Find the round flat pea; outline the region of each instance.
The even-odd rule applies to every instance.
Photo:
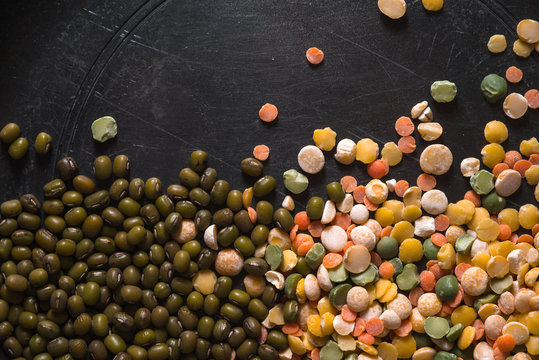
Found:
[[[467,234],[464,234],[457,239],[455,245],[455,249],[457,253],[465,255],[469,255],[470,252],[475,239],[476,238],[471,235]]]
[[[363,286],[363,287],[377,280],[379,276],[377,267],[373,264],[371,263],[367,268],[367,269],[362,272],[358,274],[353,274],[351,275],[351,279],[353,283],[359,286]]]
[[[444,318],[435,316],[431,316],[426,318],[424,323],[425,331],[431,338],[436,339],[441,339],[446,336],[450,329],[449,322]]]
[[[299,194],[306,190],[309,184],[308,178],[294,169],[289,169],[283,173],[283,179],[286,189],[295,194]]]
[[[450,329],[446,336],[447,340],[453,342],[457,340],[461,334],[464,328],[464,326],[460,323],[458,323],[450,328]]]
[[[324,246],[320,243],[315,243],[311,249],[309,250],[305,256],[305,260],[309,267],[314,270],[318,268],[322,262],[323,258],[325,254],[325,250]]]
[[[271,269],[274,270],[278,269],[281,264],[282,264],[283,260],[283,253],[280,247],[276,245],[272,244],[271,244],[267,246],[265,253],[265,258],[267,263],[269,264]]]
[[[332,289],[329,294],[329,299],[332,305],[336,307],[337,309],[341,309],[342,306],[346,304],[347,300],[347,295],[349,291],[352,287],[350,284],[340,284],[332,288]]]
[[[436,283],[435,290],[438,297],[443,301],[451,301],[456,297],[459,290],[458,286],[458,282],[457,278],[453,275],[446,275],[439,279]]]
[[[117,135],[117,127],[116,122],[114,118],[110,116],[106,116],[99,118],[92,123],[91,128],[92,133],[93,137],[96,141],[103,142],[113,138]]]
[[[513,280],[512,275],[508,274],[504,278],[498,279],[500,278],[494,278],[490,279],[489,284],[490,289],[495,293],[500,295],[501,294],[506,291],[507,291],[511,288],[513,284]]]
[[[423,246],[424,256],[425,256],[427,260],[436,260],[440,247],[436,246],[431,240],[430,237],[423,242]]]
[[[506,95],[507,91],[507,84],[506,80],[502,77],[496,74],[489,74],[484,77],[481,83],[480,87],[483,95],[489,103],[494,103],[501,99]]]
[[[376,245],[376,252],[384,259],[390,259],[396,257],[398,254],[399,246],[398,242],[395,238],[391,237],[383,237]]]
[[[397,285],[400,290],[407,291],[411,290],[419,285],[420,279],[417,269],[417,266],[414,264],[406,264],[403,268],[402,272],[396,277],[396,281]]]
[[[436,81],[432,84],[430,89],[431,95],[436,102],[446,103],[453,101],[457,93],[457,88],[455,84],[451,82],[446,80]]]

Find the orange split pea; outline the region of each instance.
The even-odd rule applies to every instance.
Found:
[[[262,121],[267,122],[272,122],[277,118],[278,114],[278,110],[276,106],[270,103],[266,103],[260,108],[259,112],[259,116]]]
[[[539,91],[536,89],[531,89],[526,92],[524,96],[528,102],[528,104],[529,108],[534,109],[535,109],[539,108]]]
[[[417,181],[417,186],[423,191],[428,191],[434,189],[437,183],[436,178],[433,176],[425,173],[421,173],[417,178],[416,183]]]
[[[401,136],[407,136],[411,135],[414,131],[415,127],[413,123],[410,118],[405,116],[400,116],[395,123],[395,129],[398,135]]]
[[[379,159],[374,161],[367,166],[367,172],[370,177],[374,179],[379,179],[388,174],[389,170],[389,166],[387,162],[387,161]]]
[[[268,146],[262,144],[254,147],[253,152],[253,157],[260,161],[264,161],[268,159],[269,158],[270,150]]]
[[[523,71],[518,68],[514,66],[510,66],[506,71],[506,74],[505,74],[507,81],[513,83],[517,83],[521,81],[523,77]]]
[[[317,65],[321,63],[324,59],[324,55],[323,51],[315,47],[310,47],[306,52],[306,57],[308,62],[314,65]]]

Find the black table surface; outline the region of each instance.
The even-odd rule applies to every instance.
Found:
[[[380,13],[374,0],[288,1],[164,1],[160,0],[82,1],[4,1],[0,24],[0,126],[16,121],[31,144],[39,131],[46,131],[55,138],[51,155],[41,160],[32,149],[23,160],[11,161],[4,145],[0,152],[1,202],[29,192],[42,196],[41,185],[57,176],[55,162],[63,156],[74,156],[84,174],[90,174],[94,156],[125,154],[131,159],[131,177],[161,177],[165,186],[178,182],[178,174],[192,150],[203,149],[209,153],[211,166],[236,189],[251,185],[254,181],[241,175],[239,162],[250,155],[254,146],[263,143],[272,149],[263,172],[280,180],[284,170],[297,167],[298,149],[312,143],[312,130],[329,126],[337,132],[337,139],[370,137],[380,144],[399,140],[393,125],[398,116],[408,115],[413,104],[427,99],[445,131],[439,141],[453,149],[454,161],[450,172],[438,178],[439,187],[448,192],[451,201],[460,199],[469,186],[458,170],[461,159],[471,156],[479,157],[484,143],[483,126],[493,118],[505,122],[511,135],[504,148],[517,150],[521,140],[538,134],[539,110],[530,111],[519,121],[505,117],[500,102],[492,106],[483,99],[478,84],[487,73],[504,74],[507,67],[514,64],[524,71],[524,79],[518,84],[509,84],[509,92],[522,92],[539,87],[539,53],[523,60],[511,51],[517,23],[524,18],[539,18],[539,6],[536,0],[447,0],[442,12],[425,12],[419,0],[409,1],[406,16],[392,21]],[[296,199],[300,208],[309,196],[324,194],[323,185],[351,174],[362,184],[369,180],[363,163],[344,166],[333,161],[333,152],[326,154],[326,166],[321,174],[310,176],[311,188]],[[426,144],[415,132],[419,149],[390,170],[388,178],[405,179],[413,184],[420,171],[418,158]],[[100,145],[92,139],[90,124],[103,115],[112,115],[118,122],[118,138]],[[457,100],[449,104],[435,104],[428,93],[431,82],[446,79],[458,84]],[[258,108],[267,101],[279,107],[279,119],[269,126],[258,119]],[[490,54],[485,45],[492,34],[505,34],[509,47],[503,54]],[[306,63],[305,50],[315,45],[327,54],[322,65],[314,67]],[[533,201],[533,189],[526,185],[508,201],[511,206]],[[279,180],[275,201],[280,202],[287,192]]]

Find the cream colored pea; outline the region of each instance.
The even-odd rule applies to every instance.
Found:
[[[427,107],[423,112],[418,118],[421,122],[429,122],[433,121],[433,115],[432,111],[430,107]]]
[[[217,278],[214,272],[210,270],[201,270],[194,275],[192,283],[195,289],[204,295],[208,295],[213,293],[214,288]]]
[[[424,347],[415,351],[413,355],[412,356],[412,360],[433,360],[436,354],[436,350],[430,347]]]
[[[408,188],[405,192],[403,196],[403,202],[405,207],[414,205],[417,206],[421,206],[421,204],[422,192],[420,188],[416,186],[413,186]]]
[[[515,308],[515,303],[514,296],[511,292],[507,291],[503,293],[502,293],[499,298],[498,300],[498,304],[502,312],[507,315],[513,313]]]
[[[422,101],[413,106],[413,107],[411,110],[411,115],[412,119],[417,119],[425,110],[428,106],[428,102],[426,101]]]
[[[377,302],[373,302],[373,304],[371,305],[364,311],[359,314],[361,318],[362,318],[366,321],[370,320],[372,318],[379,318],[382,313],[382,309],[381,305]]]
[[[367,250],[372,251],[376,244],[376,237],[374,233],[373,233],[371,229],[365,226],[356,226],[350,233],[350,237],[353,242],[357,245],[361,245],[366,246]]]
[[[519,290],[515,296],[515,310],[518,312],[523,313],[527,313],[531,310],[530,305],[530,299],[537,295],[536,294],[534,290],[523,288]]]
[[[495,256],[491,257],[487,264],[487,271],[488,275],[492,278],[502,278],[509,273],[509,264],[507,259],[501,256]]]
[[[365,205],[361,204],[355,204],[350,212],[351,220],[356,224],[362,224],[366,222],[368,220],[369,216],[369,212]]]
[[[525,97],[520,94],[516,93],[510,93],[505,99],[503,105],[503,110],[507,116],[513,119],[518,119],[522,117],[527,111],[528,107],[528,103]]]
[[[395,311],[391,310],[386,310],[381,314],[380,318],[383,322],[384,323],[384,327],[390,330],[394,330],[400,327],[402,321]]]
[[[519,272],[521,267],[526,261],[526,256],[522,250],[520,249],[515,249],[510,252],[507,256],[507,260],[509,265],[509,271],[513,274],[518,275]]]
[[[197,230],[194,221],[187,219],[185,219],[181,221],[181,225],[180,230],[176,232],[172,235],[177,242],[181,244],[183,244],[189,241],[194,240],[197,234]]]
[[[425,192],[421,198],[421,207],[428,213],[432,215],[437,215],[443,213],[447,208],[448,204],[448,200],[444,192],[435,189]]]
[[[531,139],[521,141],[520,146],[520,153],[524,156],[529,156],[533,154],[539,154],[539,142],[536,137],[529,138]]]
[[[526,19],[519,22],[517,26],[517,33],[521,40],[525,41],[526,43],[533,44],[539,42],[539,22],[530,19]]]
[[[364,311],[368,308],[369,304],[369,295],[365,288],[358,286],[353,286],[347,294],[347,304],[349,308],[353,311],[358,312],[358,313]]]
[[[213,250],[218,250],[217,235],[218,229],[216,225],[212,224],[205,230],[203,239],[206,246]]]
[[[423,216],[414,221],[414,234],[419,237],[426,238],[433,234],[435,231],[435,222],[433,217],[427,216]]]
[[[366,186],[366,196],[372,203],[377,204],[381,204],[387,199],[389,191],[388,190],[387,185],[378,179],[372,179]]]
[[[356,144],[353,140],[345,138],[339,141],[337,145],[335,156],[336,161],[345,165],[351,164],[355,160],[356,154]]]
[[[484,132],[485,139],[490,143],[502,143],[507,140],[508,136],[508,130],[505,124],[500,121],[494,120],[489,122],[485,125]]]
[[[532,52],[534,49],[534,45],[525,42],[520,39],[518,39],[514,42],[513,47],[513,52],[518,56],[525,58],[529,57]]]
[[[411,315],[409,319],[412,324],[412,327],[413,331],[420,333],[424,333],[425,332],[424,327],[425,317],[421,314],[417,308],[418,307],[413,307]]]
[[[426,173],[436,175],[440,175],[444,174],[449,171],[450,168],[453,161],[453,157],[451,151],[447,146],[439,144],[434,144],[425,148],[422,153],[420,157],[420,166],[422,170]]]
[[[386,181],[386,185],[388,188],[389,192],[394,192],[395,187],[397,182],[396,179],[391,179]]]
[[[472,245],[471,252],[470,250],[470,255],[473,259],[478,253],[489,253],[488,247],[488,243],[484,241],[477,239],[476,239]]]
[[[417,128],[419,133],[423,140],[428,141],[433,141],[437,139],[442,135],[443,131],[443,127],[439,123],[435,122],[429,122],[427,123],[420,123]]]
[[[336,209],[335,204],[332,200],[327,200],[324,207],[322,215],[321,220],[320,220],[322,224],[327,224],[332,222],[336,215]]]
[[[290,211],[293,211],[295,208],[295,204],[293,199],[290,195],[286,195],[282,203],[282,207]]]
[[[394,166],[401,162],[403,156],[401,151],[399,150],[397,145],[393,142],[389,142],[385,144],[384,145],[381,152],[381,157],[382,159],[387,161],[389,166]]]
[[[338,226],[327,226],[322,232],[321,237],[321,241],[325,248],[330,251],[335,252],[342,251],[346,243],[347,239],[347,235],[345,230]]]
[[[419,297],[418,301],[417,308],[421,315],[425,317],[437,315],[441,311],[442,307],[442,303],[435,293],[425,293]]]
[[[519,208],[518,216],[519,222],[522,227],[526,229],[530,229],[539,222],[539,209],[534,205],[530,204],[526,204]]]
[[[334,286],[330,279],[328,270],[322,265],[320,265],[317,271],[317,277],[318,283],[321,289],[327,292],[331,291],[331,290]]]
[[[302,148],[298,154],[298,163],[302,170],[307,173],[311,174],[315,174],[321,171],[325,165],[325,161],[324,156],[321,150],[317,147],[313,145],[309,145]]]
[[[256,297],[261,296],[266,286],[266,282],[264,278],[264,277],[249,274],[245,276],[244,280],[243,280],[246,291],[251,297]]]
[[[406,6],[406,2],[403,0],[378,0],[378,7],[381,12],[385,15],[393,19],[397,19],[403,17],[406,12],[407,7]]]
[[[342,315],[338,314],[340,315],[335,316],[334,320],[333,321],[333,327],[336,332],[340,335],[348,335],[353,331],[355,323],[346,321],[342,318]]]
[[[463,176],[466,177],[470,177],[478,171],[479,171],[480,165],[480,160],[476,158],[472,157],[468,157],[468,158],[463,159],[460,165],[460,169]]]
[[[345,269],[352,273],[358,273],[362,272],[367,269],[371,261],[371,257],[369,252],[365,246],[361,245],[354,245],[347,249],[344,256],[343,261]]]
[[[404,295],[399,293],[393,300],[386,304],[388,310],[393,310],[399,317],[402,320],[408,319],[412,313],[412,306],[410,300]]]
[[[476,360],[490,359],[494,359],[494,355],[492,347],[486,342],[479,342],[475,347],[473,351],[473,358]]]
[[[376,239],[379,240],[381,235],[382,227],[379,222],[373,219],[368,219],[363,225],[371,229],[371,230],[375,235]]]
[[[368,137],[363,139],[359,140],[356,146],[356,160],[360,161],[363,163],[368,164],[374,161],[378,156],[379,152],[379,148],[378,144]]]
[[[319,286],[318,281],[316,276],[312,274],[308,274],[305,278],[305,293],[307,297],[310,301],[316,301],[320,298],[321,294],[321,290]]]
[[[341,202],[337,203],[337,208],[340,212],[345,213],[349,213],[352,209],[354,205],[354,200],[352,195],[350,194],[346,194],[344,199]]]
[[[539,265],[539,250],[538,250],[535,248],[530,248],[526,254],[526,257],[525,262],[528,262],[530,265],[535,267]],[[537,233],[535,239],[539,239],[539,235],[538,237]]]
[[[275,271],[269,271],[265,273],[265,277],[267,281],[277,288],[278,290],[282,290],[284,287],[284,281],[285,283],[284,275],[279,272]]]
[[[472,296],[478,296],[484,293],[487,288],[488,284],[488,276],[486,272],[482,269],[478,267],[472,267],[464,272],[461,278],[461,284],[463,288],[464,292]]]
[[[507,44],[506,39],[504,35],[497,34],[491,36],[487,44],[488,50],[493,53],[500,53],[506,50],[507,46]]]
[[[499,174],[495,182],[495,187],[496,191],[500,196],[507,197],[513,194],[517,191],[521,184],[522,177],[518,171],[511,169],[506,169]]]
[[[516,345],[520,345],[525,343],[529,338],[529,332],[526,326],[519,322],[513,321],[508,323],[503,327],[502,332],[504,334],[510,334],[514,337]]]

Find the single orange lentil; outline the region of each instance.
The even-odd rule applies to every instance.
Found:
[[[351,193],[357,186],[357,180],[352,176],[348,176],[348,175],[341,178],[340,182],[342,186],[344,191],[347,193]]]
[[[315,242],[308,242],[301,244],[297,249],[297,254],[300,256],[305,256],[309,250],[313,247],[314,243]]]
[[[499,224],[499,232],[500,230],[498,237],[501,240],[508,240],[511,236],[512,232],[510,226],[506,224]]]
[[[465,263],[460,263],[455,267],[454,271],[455,275],[459,281],[460,281],[465,271],[472,267],[472,265]]]
[[[407,136],[411,135],[414,131],[415,127],[413,123],[410,118],[405,116],[400,116],[395,123],[395,129],[398,135],[403,136]]]
[[[278,115],[278,111],[276,106],[272,104],[268,103],[266,103],[260,108],[259,112],[259,116],[262,121],[266,122],[270,122],[274,121],[277,117]]]
[[[532,228],[531,230],[533,238],[534,236],[535,238],[535,236],[539,231],[539,224],[535,224]]]
[[[515,348],[516,343],[514,338],[512,334],[507,333],[507,334],[502,335],[497,338],[496,343],[497,343],[499,348],[504,352],[509,352]]]
[[[436,281],[435,275],[431,271],[425,270],[420,273],[420,285],[423,290],[427,292],[431,291],[434,289]]]
[[[334,268],[341,264],[343,259],[342,255],[335,253],[331,252],[327,254],[323,257],[322,265],[323,264],[325,268],[330,269]]]
[[[358,203],[364,203],[364,200],[366,196],[366,188],[364,185],[360,185],[356,187],[353,192],[353,196],[354,200]]]
[[[475,336],[475,340],[478,340],[482,338],[484,334],[484,324],[480,319],[476,319],[473,323],[472,325],[476,330]]]
[[[285,334],[292,334],[297,332],[300,328],[298,324],[296,323],[288,323],[284,325],[283,325],[281,329],[281,331]]]
[[[523,76],[523,71],[518,68],[514,66],[510,66],[506,71],[505,75],[507,80],[508,81],[512,83],[517,83],[521,81]]]
[[[307,230],[310,223],[311,222],[309,217],[308,216],[306,211],[301,211],[296,214],[294,218],[294,223],[298,225],[299,230],[303,231]]]
[[[416,148],[416,143],[414,138],[410,136],[404,136],[399,139],[398,144],[398,148],[402,153],[409,154],[414,152]]]
[[[364,204],[368,211],[374,211],[378,209],[379,205],[377,204],[372,203],[366,196],[364,199]]]
[[[314,221],[309,224],[308,229],[309,233],[314,237],[320,237],[324,228],[324,225],[319,221]]]
[[[439,214],[435,219],[435,230],[438,231],[444,231],[448,228],[450,224],[450,220],[448,216],[444,214]]]
[[[471,201],[476,207],[479,207],[481,204],[481,199],[479,195],[473,190],[470,190],[466,192],[463,199]]]
[[[526,170],[528,170],[532,165],[530,161],[526,160],[519,160],[514,164],[513,169],[519,172],[520,173],[522,178],[524,178]]]
[[[536,109],[539,108],[539,91],[535,89],[529,89],[524,95],[524,96],[528,102],[528,106],[532,109]]]
[[[459,290],[457,293],[457,294],[454,299],[447,303],[447,305],[453,308],[454,308],[458,307],[461,303],[463,299],[463,290],[459,288]]]
[[[351,218],[349,214],[340,212],[337,212],[335,216],[335,217],[331,223],[333,225],[339,226],[345,230],[351,225]]]
[[[346,304],[342,306],[341,311],[341,315],[343,319],[344,320],[348,322],[355,322],[355,321],[357,317],[357,313],[353,311],[346,305]]]
[[[446,238],[443,234],[439,233],[433,233],[431,236],[431,240],[436,246],[441,247],[447,243],[448,242]]]
[[[508,165],[510,167],[508,168],[513,168],[516,162],[517,162],[522,159],[522,155],[517,151],[513,150],[510,150],[505,153],[504,163]]]
[[[324,55],[323,51],[315,47],[310,47],[306,52],[306,57],[309,63],[316,65],[320,64],[324,59]]]
[[[381,264],[379,268],[379,273],[381,278],[387,279],[391,278],[394,274],[395,270],[393,264],[389,262],[386,261]]]
[[[268,146],[261,144],[263,145],[258,145],[254,147],[253,151],[253,155],[256,159],[260,161],[264,161],[268,159],[270,152],[270,150]]]
[[[373,345],[375,341],[375,340],[374,336],[366,332],[363,333],[357,337],[357,340],[367,345]],[[383,320],[377,319],[381,321]],[[383,325],[383,322],[382,323]]]
[[[379,179],[388,174],[389,168],[387,165],[387,161],[379,159],[368,164],[367,168],[367,172],[370,177],[375,179]]]
[[[504,162],[503,162],[495,165],[492,170],[492,174],[496,177],[503,171],[509,169],[509,165]]]
[[[303,244],[308,243],[313,241],[311,236],[310,236],[307,234],[302,233],[298,233],[295,238],[292,242],[293,246],[296,248],[300,247]]]
[[[531,235],[527,234],[523,234],[519,236],[517,243],[522,243],[524,242],[532,244],[534,243],[534,239]]]
[[[399,197],[403,197],[404,195],[404,194],[409,187],[409,185],[407,181],[405,180],[399,180],[395,185],[395,190],[394,188],[395,194]]]
[[[539,154],[531,154],[528,160],[533,164],[531,165],[539,165]]]
[[[406,319],[404,320],[403,320],[400,327],[395,330],[394,331],[397,336],[403,337],[408,336],[411,332],[413,328],[413,326],[410,320]]]
[[[423,289],[420,287],[416,287],[410,291],[408,296],[411,304],[413,306],[417,306],[418,302],[418,300],[424,293]]]
[[[431,175],[424,173],[423,173],[418,176],[416,181],[418,186],[421,190],[426,192],[435,188],[437,182],[435,177]]]
[[[311,352],[311,360],[320,360],[320,349],[318,348],[314,348]]]
[[[352,333],[353,336],[356,337],[360,336],[365,330],[365,324],[366,324],[365,320],[360,317],[357,317],[355,321],[354,329]]]
[[[383,228],[381,232],[380,237],[381,238],[388,236],[390,236],[392,229],[393,231],[393,226],[387,226]]]
[[[383,321],[379,318],[371,318],[366,322],[366,326],[365,326],[367,333],[373,336],[378,336],[383,333],[384,329],[384,325]]]

